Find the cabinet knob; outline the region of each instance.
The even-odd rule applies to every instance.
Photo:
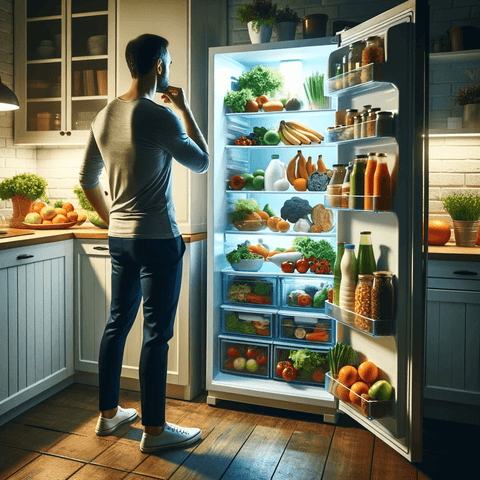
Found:
[[[16,256],[17,260],[22,260],[30,258],[33,258],[34,256],[35,255],[25,254],[21,254],[21,255]]]
[[[92,248],[95,250],[108,251],[108,247],[101,246],[97,246]]]
[[[68,130],[66,133],[67,136],[70,136],[71,134],[70,130],[69,132]]]

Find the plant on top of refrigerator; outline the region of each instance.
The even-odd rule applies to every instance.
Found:
[[[251,22],[253,22],[252,26],[254,30],[258,32],[261,24],[273,28],[275,24],[275,20],[277,9],[277,4],[272,4],[271,0],[255,0],[251,3],[242,5],[237,8],[237,18],[243,26]]]
[[[293,10],[287,5],[284,9],[277,9],[275,20],[277,24],[283,22],[292,22],[296,24],[300,23],[300,18],[297,13]]]
[[[441,199],[444,205],[444,207],[453,220],[470,221],[477,221],[480,216],[480,196],[471,194],[455,194]]]
[[[480,104],[480,84],[473,84],[459,89],[456,94],[455,101],[457,104],[461,105]]]

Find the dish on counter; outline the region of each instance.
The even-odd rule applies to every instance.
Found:
[[[58,229],[66,229],[76,225],[77,222],[72,222],[57,224],[28,224],[24,222],[22,222],[25,227],[24,228],[43,230]]]

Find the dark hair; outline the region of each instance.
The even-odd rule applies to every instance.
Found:
[[[168,42],[166,39],[157,35],[149,34],[143,34],[130,41],[127,45],[125,54],[128,67],[130,71],[132,78],[136,78],[148,74],[154,66],[157,60],[161,58],[163,66],[165,65],[167,52]]]

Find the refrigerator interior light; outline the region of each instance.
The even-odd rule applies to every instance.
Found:
[[[303,88],[303,73],[302,62],[299,60],[289,60],[287,61],[281,61],[279,70],[284,78],[286,90],[293,95],[301,95]]]

